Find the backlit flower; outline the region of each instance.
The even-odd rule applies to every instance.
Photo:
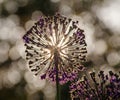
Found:
[[[72,100],[120,100],[120,79],[119,74],[113,73],[112,71],[108,72],[110,73],[106,75],[105,76],[104,71],[100,71],[97,75],[95,74],[97,73],[93,72],[89,74],[90,76],[90,78],[89,78],[86,76],[83,77],[83,79],[79,80],[76,82],[71,84],[70,87],[70,92]]]
[[[74,21],[71,19],[69,19],[60,15],[61,14],[56,14],[55,16],[43,17],[40,18],[38,22],[36,22],[34,26],[25,34],[23,38],[25,43],[26,49],[26,57],[30,70],[36,74],[34,75],[40,75],[41,79],[49,78],[50,80],[54,81],[56,80],[56,76],[57,70],[55,66],[55,61],[54,56],[57,56],[58,62],[58,73],[59,81],[60,83],[64,83],[75,78],[77,74],[77,72],[83,70],[83,65],[82,67],[81,62],[85,61],[86,53],[87,53],[86,48],[85,35],[83,34],[83,30],[78,27],[78,21]],[[57,53],[56,55],[54,54]]]

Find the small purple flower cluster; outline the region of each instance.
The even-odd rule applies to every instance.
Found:
[[[59,78],[59,82],[60,84],[64,84],[69,81],[73,81],[74,79],[78,77],[78,71],[83,71],[84,70],[84,66],[81,65],[81,67],[80,65],[77,71],[75,70],[72,71],[70,70],[69,69],[64,72],[63,72],[60,70],[58,70],[58,76],[61,76]],[[54,69],[51,70],[48,75],[50,80],[53,82],[57,81],[56,80],[56,76],[57,72],[55,66]],[[46,75],[45,73],[43,76]],[[41,75],[41,77],[42,77],[42,76]],[[45,78],[45,77],[44,76],[44,78]]]
[[[120,100],[120,79],[119,74],[113,73],[111,70],[108,75],[107,73],[105,76],[104,71],[100,71],[96,76],[96,73],[95,72],[91,72],[89,75],[89,77],[85,76],[84,76],[82,80],[78,80],[70,85],[70,92],[72,100]]]

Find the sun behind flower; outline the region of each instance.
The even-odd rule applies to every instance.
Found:
[[[78,21],[74,21],[65,17],[60,15],[61,14],[56,14],[55,16],[45,17],[41,17],[37,23],[25,34],[23,38],[25,43],[26,49],[26,59],[31,70],[31,71],[35,73],[35,75],[40,75],[41,79],[43,79],[47,78],[53,81],[57,80],[56,79],[56,72],[55,61],[54,56],[57,56],[58,62],[58,72],[59,82],[62,84],[70,80],[73,80],[77,75],[78,71],[84,70],[83,69],[83,65],[82,67],[81,62],[85,61],[86,54],[87,52],[86,48],[85,35],[83,34],[83,30],[78,27]],[[57,53],[56,55],[54,54]]]

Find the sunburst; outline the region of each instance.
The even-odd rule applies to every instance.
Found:
[[[57,52],[58,66],[58,73],[59,81],[60,83],[64,83],[75,78],[78,71],[83,70],[83,65],[82,67],[81,62],[85,61],[86,54],[87,52],[86,47],[85,36],[83,33],[84,31],[78,27],[78,21],[73,21],[73,20],[60,15],[61,14],[56,14],[55,16],[49,17],[41,17],[39,21],[25,34],[23,38],[25,43],[26,49],[26,59],[31,70],[36,75],[40,75],[41,79],[48,78],[52,80],[53,81],[55,81],[56,75],[55,61],[54,56],[55,56],[55,52]]]

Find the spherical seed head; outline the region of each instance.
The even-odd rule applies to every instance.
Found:
[[[47,78],[53,81],[57,80],[56,79],[56,74],[55,61],[54,56],[57,56],[58,62],[58,73],[59,81],[61,84],[65,83],[70,80],[73,80],[77,75],[78,71],[84,70],[82,69],[84,68],[81,64],[81,62],[85,61],[87,51],[86,48],[85,35],[83,34],[83,30],[78,27],[78,21],[74,21],[65,17],[60,15],[61,14],[56,14],[55,16],[49,17],[41,17],[37,23],[25,34],[23,38],[25,43],[26,49],[26,59],[31,70],[31,71],[35,73],[35,75],[40,75],[41,79],[43,79]],[[55,52],[57,52],[57,55],[55,55]]]
[[[104,71],[100,71],[97,75],[95,72],[90,73],[90,78],[92,79],[90,79],[85,76],[84,76],[83,80],[78,80],[78,81],[71,84],[70,87],[70,92],[72,100],[87,100],[85,99],[92,100],[119,100],[120,98],[120,75],[112,72],[111,70],[106,76],[104,73]]]

